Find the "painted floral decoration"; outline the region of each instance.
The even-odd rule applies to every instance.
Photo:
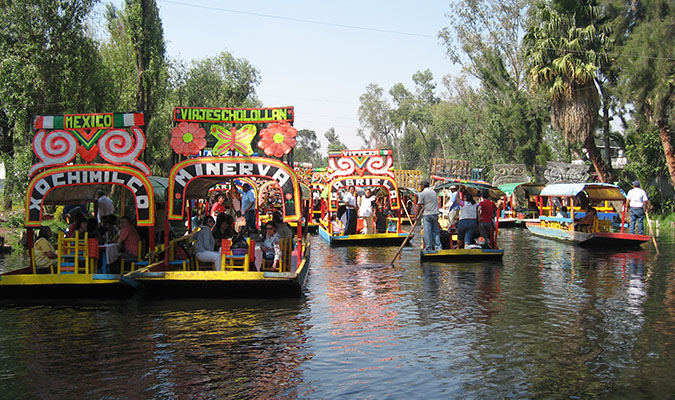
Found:
[[[280,123],[273,123],[259,133],[261,137],[258,143],[258,147],[264,150],[266,155],[280,158],[289,153],[296,144],[297,142],[295,138],[297,134],[297,130],[285,122]]]
[[[185,156],[195,155],[206,146],[206,131],[196,123],[180,122],[172,131],[170,144],[175,153]]]

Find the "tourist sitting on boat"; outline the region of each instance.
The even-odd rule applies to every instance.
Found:
[[[99,231],[101,235],[104,239],[106,243],[112,243],[118,239],[119,235],[119,230],[116,225],[117,217],[113,214],[103,217],[99,224]]]
[[[458,235],[458,248],[466,247],[466,245],[472,244],[473,236],[477,226],[477,220],[478,214],[477,210],[478,206],[475,201],[471,193],[467,192],[464,195],[464,199],[459,201],[460,208],[459,215],[459,222],[457,223]]]
[[[219,194],[216,201],[214,202],[213,203],[211,207],[210,214],[213,218],[217,218],[219,214],[223,213],[226,211],[225,200],[225,196],[221,194]]]
[[[566,206],[563,206],[559,208],[556,215],[556,218],[569,218],[569,217]]]
[[[265,237],[261,247],[263,258],[266,262],[273,261],[272,266],[273,269],[278,268],[279,261],[281,257],[280,239],[281,239],[276,231],[277,226],[274,221],[268,221],[265,225]]]
[[[240,232],[246,225],[246,221],[240,211],[236,211],[235,216],[235,223],[234,227],[236,232]]]
[[[33,247],[35,266],[38,272],[48,273],[49,270],[45,271],[44,269],[53,266],[51,265],[56,265],[58,256],[53,246],[49,241],[52,235],[51,227],[43,226],[39,229],[38,238]],[[41,272],[40,269],[43,269]]]
[[[80,208],[76,208],[68,214],[67,218],[69,225],[65,233],[65,237],[70,238],[75,237],[75,232],[79,230],[82,222],[86,221],[86,217]]]
[[[235,222],[234,218],[230,215],[226,213],[221,213],[217,216],[215,226],[212,231],[215,241],[219,243],[223,239],[231,239],[237,232],[235,229]]]
[[[336,214],[332,214],[331,218],[332,232],[335,235],[342,235],[344,232],[344,227],[341,221],[338,219]]]
[[[575,221],[575,225],[578,229],[576,230],[591,232],[595,219],[597,216],[597,212],[594,207],[589,207],[586,213],[582,218]]]
[[[212,233],[212,229],[215,225],[215,220],[210,215],[203,218],[200,230],[196,232],[195,254],[199,261],[206,262],[210,262],[214,263],[216,271],[220,271],[221,265],[221,258],[220,251],[215,251],[216,247],[216,243]]]
[[[293,232],[288,224],[283,221],[282,214],[278,211],[274,211],[272,215],[272,221],[274,221],[276,225],[276,233],[279,235],[280,239],[293,238]]]
[[[138,259],[138,256],[140,237],[136,229],[129,218],[125,216],[120,218],[120,235],[117,242],[120,246],[120,258],[125,259]]]
[[[496,214],[496,206],[494,202],[489,199],[489,193],[485,189],[482,193],[483,200],[478,204],[479,228],[480,236],[488,241],[491,247],[493,247],[493,242],[492,240],[494,228],[494,218]]]

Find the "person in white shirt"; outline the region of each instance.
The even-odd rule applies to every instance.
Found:
[[[424,253],[433,253],[442,249],[440,237],[440,227],[438,221],[439,210],[438,197],[435,191],[429,187],[429,181],[422,181],[421,186],[422,190],[418,196],[418,204],[424,207],[419,207],[415,218],[418,219],[423,213],[423,227]]]
[[[361,197],[361,203],[359,209],[359,216],[364,219],[365,231],[366,234],[370,234],[375,233],[373,222],[373,203],[376,199],[376,197],[372,195],[371,189],[366,189],[364,196]]]
[[[347,221],[345,225],[345,232],[347,235],[356,234],[357,216],[357,201],[355,195],[355,187],[350,185],[349,191],[344,194],[343,200],[347,209],[346,213],[347,215]]]
[[[100,224],[104,216],[110,215],[114,213],[114,208],[113,201],[109,198],[108,198],[103,190],[97,190],[95,194],[95,200],[97,204],[97,219]]]
[[[644,233],[644,223],[645,209],[650,204],[646,193],[640,186],[640,184],[637,180],[633,182],[633,187],[627,194],[624,207],[629,208],[630,218],[630,233],[634,235],[636,222],[638,226],[638,234],[643,235]]]

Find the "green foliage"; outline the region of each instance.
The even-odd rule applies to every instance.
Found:
[[[303,129],[298,131],[296,138],[297,144],[293,151],[294,151],[294,161],[311,163],[314,167],[322,167],[326,165],[326,159],[320,152],[321,145],[315,131],[311,130]]]
[[[332,126],[324,134],[324,136],[328,142],[328,150],[329,152],[333,151],[337,151],[346,150],[347,146],[339,139],[339,137]]]

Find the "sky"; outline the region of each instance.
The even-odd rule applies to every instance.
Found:
[[[326,149],[324,134],[332,126],[340,138],[349,148],[356,149],[363,147],[363,141],[357,137],[359,97],[370,83],[378,84],[387,91],[396,83],[401,82],[409,89],[413,89],[412,75],[417,71],[430,69],[440,90],[442,76],[459,74],[459,68],[446,57],[444,47],[437,37],[438,32],[447,25],[450,0],[427,0],[415,1],[393,0],[345,0],[337,1],[315,0],[288,0],[284,1],[262,0],[236,1],[220,0],[157,0],[169,57],[191,61],[215,56],[225,50],[237,58],[244,58],[260,71],[261,82],[255,91],[265,107],[295,106],[295,129],[313,129]],[[114,4],[121,8],[123,0],[113,0]]]

